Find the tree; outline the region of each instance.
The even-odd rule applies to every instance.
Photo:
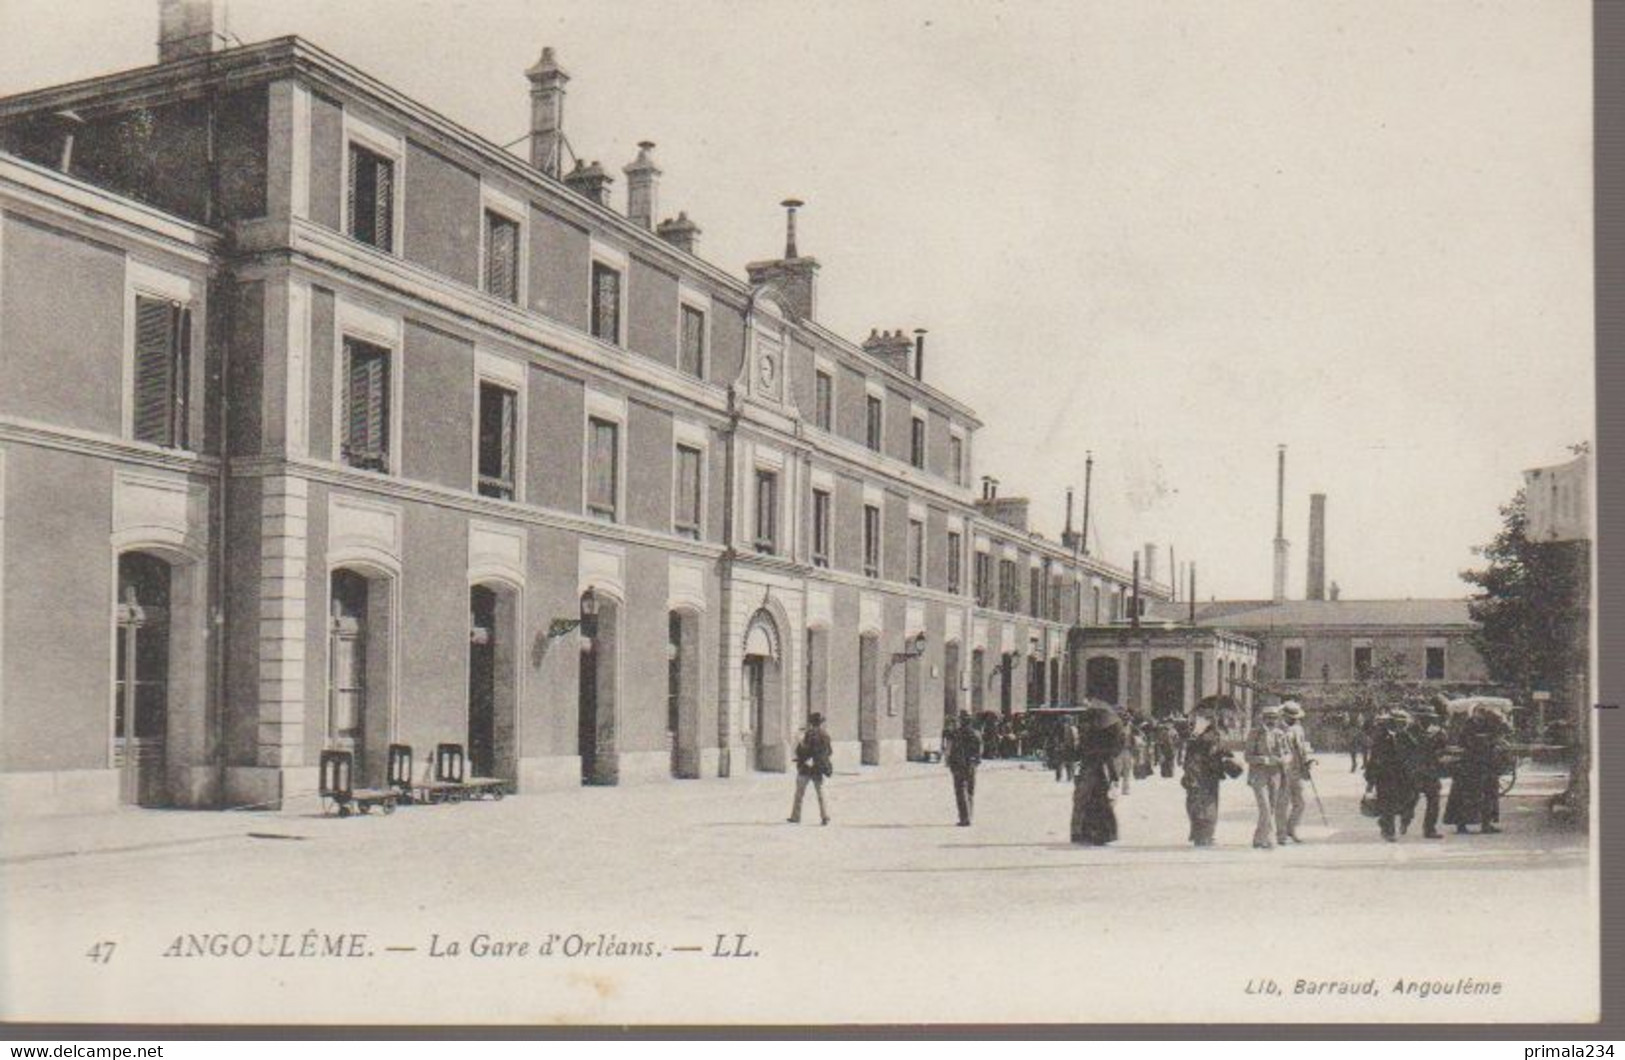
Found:
[[[1462,579],[1480,590],[1469,601],[1469,612],[1477,627],[1469,638],[1483,657],[1493,682],[1521,691],[1523,700],[1536,689],[1562,693],[1585,663],[1581,638],[1576,635],[1577,623],[1584,616],[1589,592],[1586,548],[1582,542],[1532,542],[1526,535],[1525,493],[1521,490],[1500,510],[1504,524],[1492,542],[1473,551],[1486,561],[1484,568],[1462,571]]]

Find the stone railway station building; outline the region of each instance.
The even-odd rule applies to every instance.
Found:
[[[1135,575],[1029,531],[1021,502],[972,485],[977,414],[921,378],[921,351],[900,331],[851,342],[818,323],[816,260],[796,250],[793,206],[785,255],[750,265],[743,281],[698,257],[695,222],[657,216],[659,171],[648,144],[626,168],[626,211],[611,208],[610,178],[598,164],[563,166],[564,72],[549,52],[531,70],[533,125],[528,161],[507,152],[298,37],[226,48],[212,4],[163,0],[157,65],[0,99],[0,803],[7,813],[70,812],[129,804],[198,807],[257,804],[313,792],[322,748],[353,749],[361,780],[380,782],[388,744],[464,743],[476,772],[510,778],[519,790],[786,769],[798,727],[813,709],[826,715],[841,769],[919,757],[935,745],[946,712],[1076,700],[1087,668],[1079,629],[1124,618]],[[1152,659],[1122,689],[1162,688]],[[1167,600],[1169,588],[1145,578],[1143,599]]]

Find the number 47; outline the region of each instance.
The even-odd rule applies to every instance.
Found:
[[[96,942],[84,955],[94,963],[107,964],[111,961],[117,944],[110,940]]]

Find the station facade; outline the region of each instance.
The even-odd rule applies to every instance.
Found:
[[[841,769],[920,757],[936,744],[946,714],[1076,700],[1084,679],[1073,629],[1123,617],[1133,574],[1030,531],[1023,506],[974,483],[976,413],[924,381],[917,342],[897,330],[854,343],[823,328],[816,315],[817,261],[796,251],[793,206],[785,253],[734,277],[696,255],[698,227],[684,215],[657,220],[659,170],[648,144],[626,168],[627,210],[615,210],[602,166],[561,164],[564,73],[549,53],[532,70],[531,160],[515,157],[297,37],[222,50],[208,3],[166,2],[158,65],[0,100],[0,799],[9,814],[152,805],[269,805],[314,792],[320,750],[352,749],[361,781],[380,782],[388,744],[464,743],[475,771],[537,788],[784,770],[808,712],[824,713]]]

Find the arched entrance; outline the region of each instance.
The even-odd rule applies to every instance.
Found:
[[[480,584],[470,589],[469,691],[467,748],[469,768],[473,775],[512,779],[516,774],[516,706],[517,702],[516,629],[516,593],[504,586]]]
[[[578,681],[578,742],[583,784],[612,786],[618,782],[617,717],[618,670],[617,666],[619,603],[603,594],[590,590],[581,597],[580,654]]]
[[[1153,717],[1183,714],[1185,694],[1185,665],[1183,659],[1175,657],[1159,657],[1152,660],[1151,668],[1151,705]]]
[[[785,703],[781,663],[782,653],[778,627],[771,614],[760,609],[752,618],[747,628],[743,650],[743,729],[749,768],[764,771],[782,771],[786,768],[784,711]]]
[[[903,663],[904,702],[903,723],[906,758],[911,761],[919,761],[924,755],[922,724],[923,700],[923,661],[919,655],[911,655]]]
[[[128,552],[118,558],[118,595],[115,613],[115,670],[113,724],[114,765],[120,771],[120,801],[129,805],[160,806],[168,804],[167,758],[170,658],[171,570],[169,563],[145,552]]]
[[[880,741],[878,707],[879,681],[879,636],[875,632],[860,635],[858,677],[858,725],[862,765],[880,765]]]
[[[327,748],[350,751],[355,757],[354,778],[357,786],[380,786],[385,780],[387,747],[391,739],[391,668],[390,643],[392,584],[387,576],[374,576],[348,568],[338,568],[330,574],[329,659],[329,697],[324,743]]]
[[[700,661],[700,615],[692,610],[680,609],[668,612],[668,644],[667,732],[671,752],[670,767],[671,775],[680,778],[696,778],[700,776],[699,735]]]
[[[1086,678],[1086,696],[1114,705],[1120,705],[1120,682],[1118,661],[1112,656],[1095,656],[1088,659],[1085,670]]]

